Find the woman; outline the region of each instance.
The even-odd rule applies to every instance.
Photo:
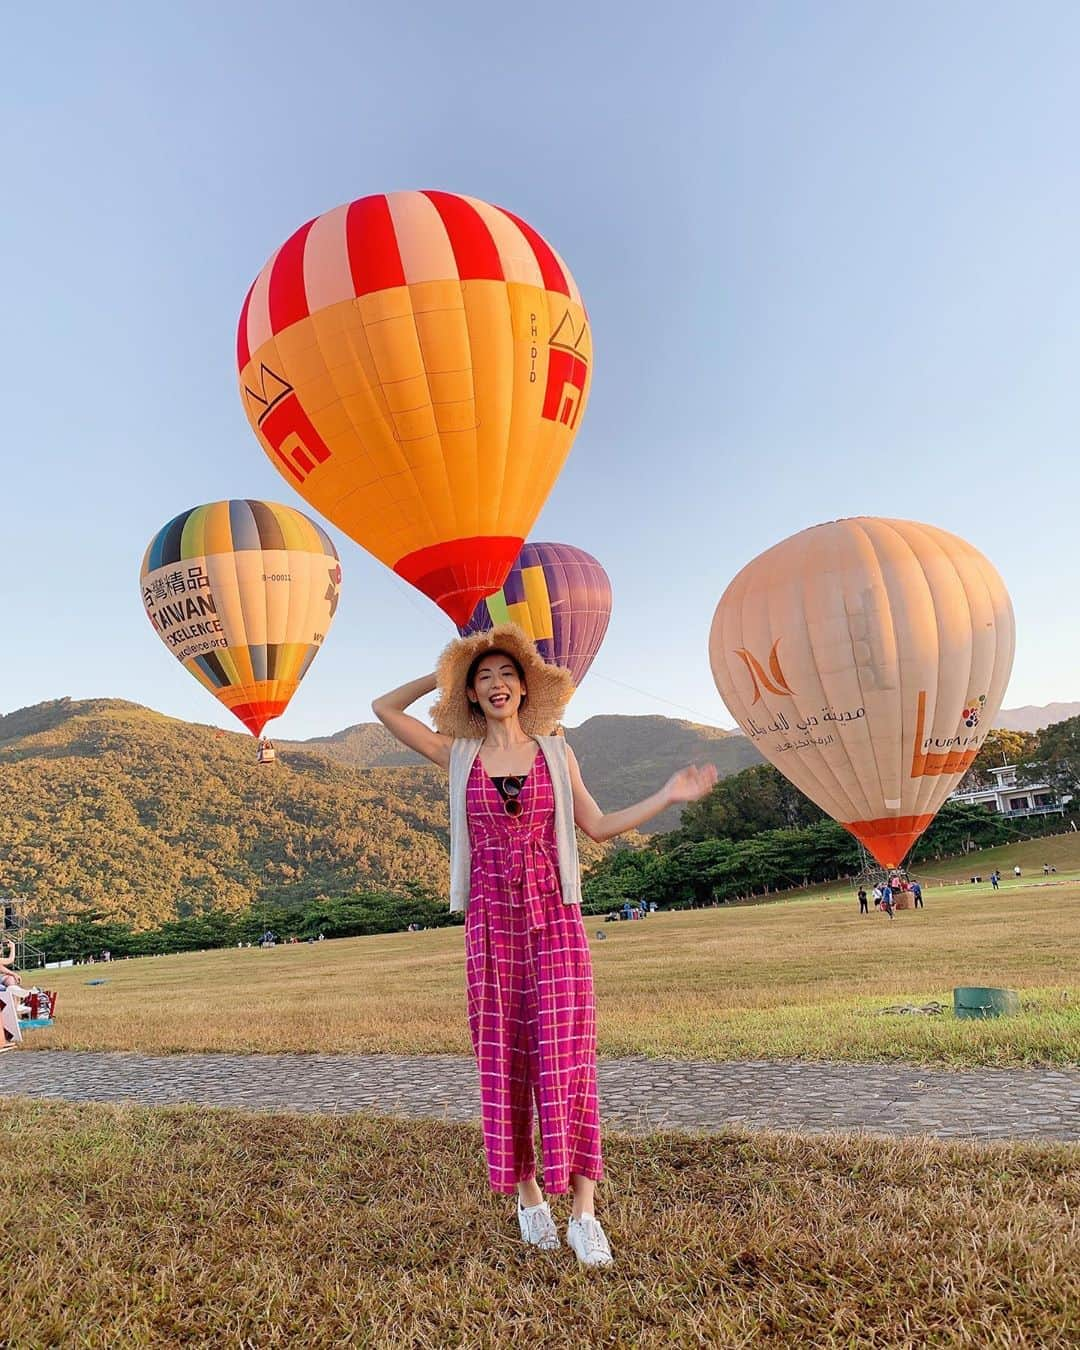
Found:
[[[16,953],[15,944],[7,939],[0,957],[0,1051],[11,1049],[22,1040],[21,1032],[18,1021],[18,1006],[20,997],[26,992],[21,988],[19,975],[13,968]]]
[[[555,731],[574,686],[568,671],[546,664],[520,627],[508,623],[449,644],[434,674],[413,681],[373,701],[373,712],[398,740],[450,772],[451,911],[466,911],[465,940],[469,1024],[480,1075],[481,1113],[490,1184],[497,1193],[517,1194],[520,1232],[526,1242],[547,1250],[559,1246],[558,1233],[536,1176],[533,1142],[533,1099],[540,1113],[545,1186],[550,1194],[574,1191],[567,1241],[585,1265],[607,1265],[612,1259],[607,1237],[595,1216],[594,1191],[603,1173],[597,1100],[595,1008],[589,947],[580,911],[581,891],[574,824],[595,841],[607,840],[647,822],[672,804],[698,800],[716,783],[715,767],[683,769],[654,795],[619,812],[603,813],[588,792],[571,749]],[[438,688],[439,698],[431,710],[435,731],[405,711],[417,700]]]
[[[11,987],[16,989],[19,994],[26,992],[20,988],[20,977],[18,971],[14,969],[17,952],[14,940],[6,939],[0,954],[0,987]]]

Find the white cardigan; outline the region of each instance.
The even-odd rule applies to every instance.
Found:
[[[471,868],[471,848],[468,829],[466,794],[469,776],[483,743],[479,739],[457,738],[451,748],[449,775],[451,890],[450,911],[460,913],[466,912],[469,897]],[[574,822],[573,798],[565,740],[557,736],[535,736],[548,767],[555,796],[555,829],[562,897],[565,904],[581,904],[581,887],[578,851]]]

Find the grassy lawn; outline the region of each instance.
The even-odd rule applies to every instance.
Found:
[[[1002,888],[1017,886],[1027,891],[1048,886],[1080,881],[1080,831],[972,851],[968,854],[929,860],[911,868],[911,874],[918,877],[925,886],[947,886],[950,892],[984,894],[992,890],[988,880],[990,872],[996,868],[1002,873]],[[850,895],[850,883],[831,882],[777,893],[779,898]],[[1056,873],[1044,877],[1043,864],[1056,867]],[[1023,876],[1017,881],[1012,870],[1019,865]],[[983,878],[981,883],[972,885],[970,880],[974,875]]]
[[[1080,1339],[1080,1270],[1076,1258],[1080,1176],[1075,1148],[1017,1145],[983,1148],[927,1142],[746,1136],[609,1138],[602,1213],[619,1264],[609,1271],[582,1272],[568,1249],[542,1254],[519,1244],[511,1203],[486,1191],[479,1136],[471,1127],[354,1117],[324,1118],[15,1101],[0,1113],[0,1214],[8,1255],[0,1267],[5,1344],[22,1347],[401,1345],[420,1347],[533,1345],[888,1346],[1066,1347]],[[566,1198],[553,1207],[563,1229]]]
[[[644,923],[608,924],[589,918],[600,1008],[600,1053],[700,1058],[804,1058],[976,1065],[1062,1064],[1080,1062],[1080,886],[1058,877],[1050,886],[1038,881],[1008,882],[997,895],[986,886],[929,886],[924,911],[861,918],[849,892],[812,896],[781,903],[654,916]],[[468,1052],[461,929],[450,929],[286,947],[220,951],[47,972],[49,985],[60,989],[59,1020],[54,1030],[28,1034],[34,1047],[175,1051]],[[880,1014],[884,1005],[935,1000],[951,1005],[951,989],[957,985],[1003,985],[1022,991],[1023,1014],[990,1022]]]
[[[1059,874],[1080,874],[1080,832],[1069,831],[1063,834],[1028,840],[1019,843],[976,850],[966,855],[928,861],[914,870],[935,878],[951,879],[966,879],[973,875],[980,875],[985,879],[996,866],[1005,878],[1012,880],[1014,866],[1021,866],[1024,881],[1042,881],[1044,863],[1057,867]]]

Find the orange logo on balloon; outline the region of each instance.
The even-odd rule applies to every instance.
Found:
[[[912,778],[947,775],[966,772],[976,758],[979,746],[971,743],[978,738],[959,734],[936,738],[926,736],[926,714],[927,692],[920,689],[918,696],[911,773]],[[978,717],[969,706],[963,711],[964,726],[974,728],[978,723]],[[985,696],[980,696],[979,709],[985,702]]]
[[[754,689],[754,697],[751,702],[751,706],[761,699],[761,685],[769,692],[778,695],[793,695],[794,691],[789,687],[780,665],[777,650],[780,638],[773,643],[769,657],[769,668],[771,679],[755,656],[748,649],[737,649],[736,653],[744,662],[751,676]]]

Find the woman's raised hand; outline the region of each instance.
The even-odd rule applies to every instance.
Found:
[[[671,803],[686,803],[695,801],[706,795],[716,783],[718,775],[716,767],[712,764],[701,766],[689,766],[673,774],[666,785],[665,792]]]

